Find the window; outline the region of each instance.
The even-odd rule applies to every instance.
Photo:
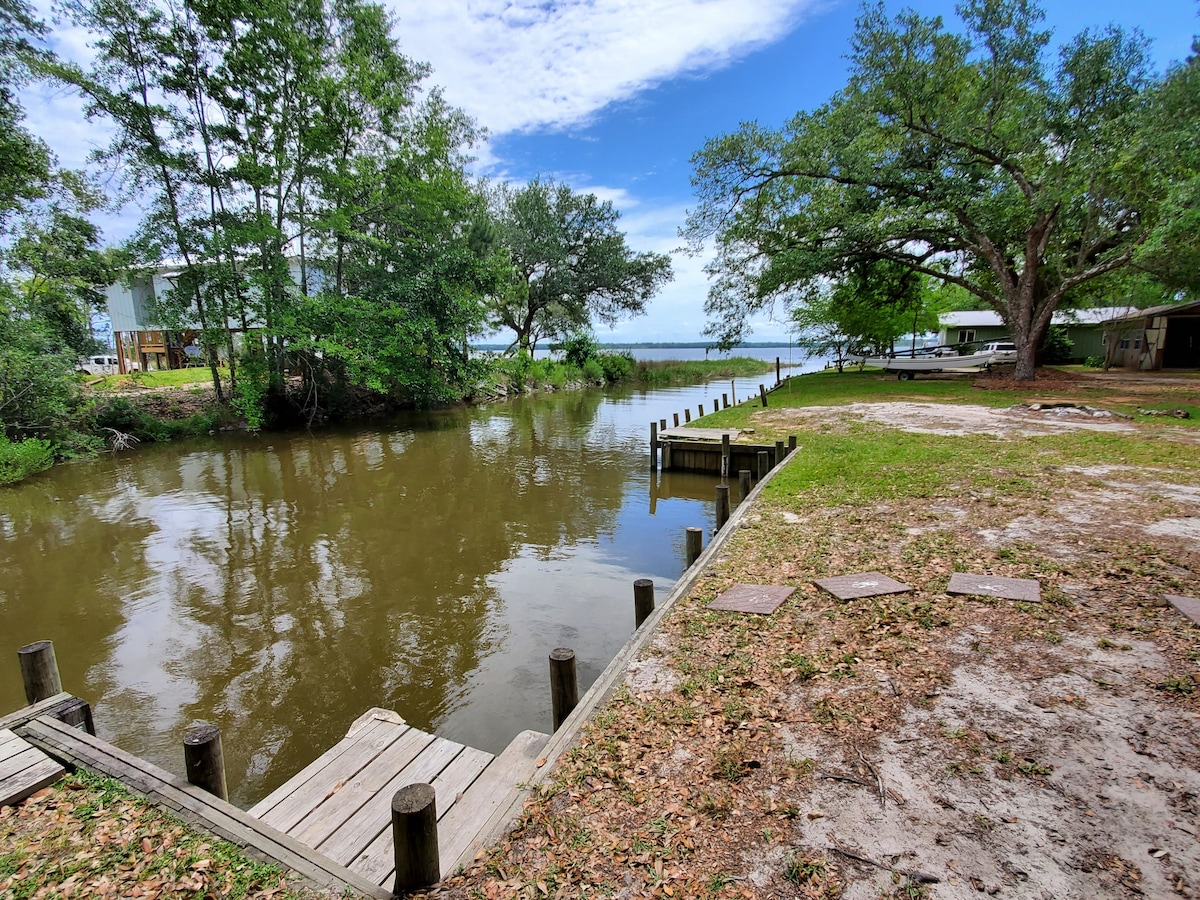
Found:
[[[971,343],[976,341],[976,331],[973,329],[960,329],[958,333],[958,343]]]

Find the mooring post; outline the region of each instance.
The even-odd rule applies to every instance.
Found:
[[[228,794],[223,759],[223,751],[219,727],[211,725],[203,725],[190,729],[184,739],[185,768],[188,782],[224,800],[228,801]]]
[[[558,729],[578,703],[578,688],[575,652],[568,648],[557,648],[549,654],[553,720],[554,731]]]
[[[391,805],[395,871],[394,895],[399,896],[412,890],[432,885],[440,881],[440,862],[438,842],[435,789],[429,783],[415,783],[403,787],[394,794]]]
[[[659,428],[660,432],[667,430],[667,419],[663,418],[659,420]]]
[[[783,462],[786,455],[784,441],[780,440],[775,443],[775,454],[774,465],[779,465]]]
[[[651,579],[638,579],[633,582],[634,592],[635,616],[635,629],[640,628],[644,621],[653,611],[655,607],[654,584]]]
[[[650,463],[651,469],[657,469],[658,465],[658,425],[654,422],[650,422]]]
[[[790,435],[788,439],[788,452],[789,457],[797,448],[797,435]]]
[[[729,476],[730,455],[730,437],[727,433],[722,435],[721,448],[721,476],[723,480]]]
[[[722,396],[723,409],[727,409],[730,407],[729,396],[727,393],[723,393]]]
[[[687,408],[684,410],[685,424],[691,422],[691,417],[690,408]]]
[[[59,721],[74,728],[84,730],[93,737],[96,733],[90,703],[79,698],[73,698],[55,707],[54,717]]]
[[[765,385],[761,384],[759,385],[760,391],[760,395],[762,403],[763,408],[767,408],[768,404],[766,390]]]
[[[679,419],[679,414],[674,412],[673,417],[673,427],[678,428],[680,424]]]
[[[767,475],[770,470],[769,451],[762,450],[757,452],[758,472],[758,480],[762,480]]]
[[[751,470],[739,470],[740,500],[744,501],[751,491]]]
[[[776,385],[778,386],[781,382],[781,368],[780,357],[777,356],[775,361],[776,377]]]
[[[701,554],[703,543],[703,532],[701,528],[693,527],[686,528],[685,549],[686,566],[690,568],[695,562]]]
[[[737,404],[736,393],[735,380],[731,378],[731,390],[732,404],[736,406]]]
[[[703,418],[704,414],[704,404],[698,404],[698,418]]]
[[[672,467],[672,441],[662,441],[662,471],[669,471]]]
[[[730,516],[729,484],[721,484],[716,486],[716,530],[719,531],[727,522]]]
[[[31,705],[62,692],[62,685],[52,641],[40,640],[18,648],[18,655],[27,701]]]

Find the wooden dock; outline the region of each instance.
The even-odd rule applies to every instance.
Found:
[[[489,822],[498,809],[507,808],[536,769],[538,757],[550,736],[533,731],[522,732],[499,757],[413,728],[394,712],[373,708],[355,722],[344,739],[247,812],[375,884],[390,888],[395,875],[391,822],[391,800],[397,790],[409,784],[430,783],[436,791],[440,861],[443,877],[468,861],[490,836]]]
[[[17,803],[61,777],[66,771],[64,767],[8,729],[0,729],[0,806]]]
[[[470,860],[483,846],[499,837],[533,777],[550,736],[532,731],[522,732],[499,757],[410,727],[394,712],[374,708],[355,721],[345,738],[249,811],[242,810],[160,768],[59,719],[72,716],[78,699],[63,693],[0,718],[0,754],[16,768],[38,776],[15,790],[25,796],[63,775],[66,767],[81,767],[113,778],[192,825],[238,846],[252,857],[293,871],[317,887],[378,898],[391,898],[394,876],[390,803],[397,789],[412,783],[430,783],[436,791],[440,860],[443,876]]]
[[[666,429],[658,433],[658,442],[662,455],[662,471],[688,471],[720,474],[722,469],[722,435],[728,435],[734,439],[741,433],[735,429],[727,430],[684,427]],[[750,470],[757,479],[758,471],[758,453],[765,450],[769,455],[769,466],[773,468],[776,464],[776,446],[772,444],[731,443],[730,451],[729,474],[736,478],[736,473],[741,470]]]

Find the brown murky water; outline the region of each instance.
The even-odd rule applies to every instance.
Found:
[[[34,639],[54,640],[65,689],[92,701],[99,735],[174,772],[182,772],[182,736],[191,725],[206,721],[221,727],[233,802],[251,804],[338,740],[356,717],[373,705],[393,709],[414,725],[496,753],[523,728],[551,729],[547,653],[560,645],[576,649],[582,691],[591,683],[633,631],[632,580],[653,577],[661,598],[683,570],[683,529],[697,525],[712,533],[714,478],[649,472],[648,423],[719,395],[718,386],[635,393],[574,392],[471,409],[415,414],[369,429],[261,436],[230,435],[67,465],[0,494],[0,660],[0,712],[25,705],[15,650]]]

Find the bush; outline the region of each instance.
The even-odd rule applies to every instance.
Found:
[[[1089,356],[1084,361],[1083,366],[1090,368],[1103,368],[1104,364],[1104,356]]]
[[[583,369],[587,362],[595,358],[599,350],[599,345],[591,335],[586,332],[576,332],[561,344],[551,348],[560,349],[563,353],[564,362],[577,368]]]
[[[30,438],[16,442],[10,441],[4,434],[0,432],[0,485],[14,484],[31,475],[49,468],[54,463],[54,453],[50,441],[36,438]]]
[[[601,383],[606,380],[604,369],[598,359],[594,358],[590,358],[582,365],[582,372],[584,380],[589,383]]]
[[[1073,342],[1069,339],[1066,328],[1059,325],[1053,325],[1048,328],[1041,350],[1041,363],[1049,365],[1067,363],[1072,357]]]
[[[622,353],[603,354],[597,358],[603,371],[604,379],[608,382],[620,382],[630,378],[634,370],[635,362],[631,354],[627,351]]]

